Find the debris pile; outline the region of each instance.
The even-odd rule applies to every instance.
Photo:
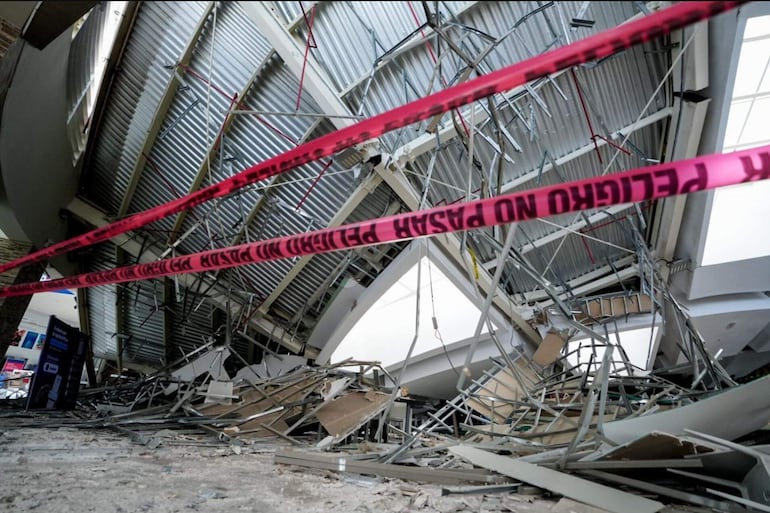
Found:
[[[273,357],[269,365],[246,365],[231,379],[224,362],[235,353],[224,347],[207,347],[152,375],[124,383],[80,391],[77,409],[66,413],[31,410],[23,413],[31,426],[107,427],[124,432],[142,443],[157,444],[163,441],[156,433],[164,430],[165,438],[175,431],[186,437],[189,431],[210,435],[218,442],[237,441],[241,443],[278,437],[298,445],[315,445],[324,449],[338,444],[384,411],[396,397],[378,386],[366,375],[371,371],[383,376],[388,375],[377,363],[350,361],[324,366],[307,366],[305,359],[289,355]],[[12,411],[7,416],[18,427],[19,411]]]
[[[664,508],[663,501],[682,502],[724,511],[770,511],[770,445],[762,445],[770,415],[770,376],[740,385],[729,382],[713,360],[709,373],[689,387],[652,372],[614,366],[611,346],[588,367],[568,366],[561,341],[547,337],[531,359],[517,352],[490,361],[490,369],[468,383],[457,396],[438,405],[410,395],[376,362],[345,361],[335,365],[309,366],[304,359],[292,356],[269,356],[259,365],[243,365],[232,377],[224,362],[241,358],[227,346],[207,346],[153,374],[127,382],[81,391],[77,409],[69,412],[13,411],[0,415],[0,426],[112,428],[153,449],[163,444],[216,445],[228,444],[237,452],[244,444],[267,443],[291,446],[276,450],[274,463],[331,471],[445,485],[445,494],[508,494],[534,490],[612,512],[650,513]]]
[[[276,452],[276,463],[448,484],[463,482],[478,493],[507,492],[525,485],[611,512],[655,512],[665,507],[661,501],[682,502],[723,511],[770,511],[770,445],[761,445],[768,432],[762,431],[770,419],[770,377],[721,389],[689,389],[650,373],[610,374],[609,350],[595,372],[555,374],[542,379],[536,366],[519,357],[512,365],[497,361],[492,369],[412,430],[400,445],[382,445],[376,450],[319,453],[315,450]],[[746,439],[746,444],[736,443],[735,439]]]

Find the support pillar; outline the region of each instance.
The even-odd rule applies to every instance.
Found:
[[[17,296],[13,297],[0,298],[0,360],[5,356],[11,340],[31,300],[31,296]],[[4,287],[16,284],[38,281],[45,270],[45,263],[35,263],[0,275],[0,286]],[[8,262],[26,255],[35,250],[31,242],[18,241],[9,239],[0,239],[0,262]]]

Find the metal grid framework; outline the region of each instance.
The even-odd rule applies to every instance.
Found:
[[[84,163],[81,197],[115,219],[172,200],[349,123],[640,16],[638,2],[266,2],[274,19],[258,20],[239,2],[144,2],[138,9],[97,127],[92,127],[90,159]],[[647,43],[604,60],[559,73],[435,119],[388,133],[366,149],[384,157],[376,169],[365,163],[365,151],[350,151],[297,168],[180,215],[161,220],[131,235],[140,248],[130,259],[154,259],[312,230],[409,210],[411,204],[427,207],[599,175],[659,161],[673,99],[668,73],[675,55],[665,40]],[[401,244],[246,266],[183,282],[173,279],[95,290],[88,295],[93,319],[102,317],[94,345],[103,356],[116,349],[104,333],[132,341],[126,359],[156,364],[215,335],[217,309],[232,332],[243,328],[268,346],[301,348],[346,276],[370,284],[405,245]],[[537,310],[555,297],[572,300],[571,287],[585,276],[617,275],[619,283],[603,285],[621,291],[640,290],[635,267],[654,204],[610,208],[459,235],[462,251],[472,250],[482,273],[493,274],[508,230],[514,230],[510,253],[504,257],[499,289],[516,305]],[[413,193],[380,182],[386,173],[400,174]],[[118,262],[114,246],[100,247],[101,262]],[[595,21],[592,27],[569,25],[574,16]],[[288,39],[299,52],[277,51]]]

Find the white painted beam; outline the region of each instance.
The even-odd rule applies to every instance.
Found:
[[[685,102],[677,98],[675,102],[678,109],[682,109],[682,115],[678,125],[675,119],[669,132],[668,147],[672,148],[675,131],[680,131],[677,146],[674,150],[675,154],[666,156],[666,161],[672,161],[690,158],[696,156],[710,100],[697,103]],[[676,246],[687,200],[687,196],[681,195],[660,200],[662,207],[659,214],[655,220],[653,235],[657,252],[663,259],[672,260]]]
[[[610,274],[606,274],[601,278],[590,280],[582,286],[577,286],[572,288],[572,294],[576,297],[584,296],[603,289],[639,275],[639,270],[637,265],[632,265],[628,267],[620,269],[615,273],[610,269]],[[537,303],[536,308],[541,309],[554,305],[554,301],[550,299]],[[568,294],[559,294],[559,297],[562,301],[568,299]]]
[[[428,256],[426,241],[417,240],[408,245],[369,286],[363,289],[357,297],[347,297],[347,301],[353,305],[350,309],[342,313],[336,321],[336,326],[328,331],[316,363],[327,363],[347,334],[377,302],[383,294],[389,290],[411,269],[420,262],[422,257]],[[430,263],[442,272],[462,294],[472,302],[475,298],[475,291],[473,285],[465,278],[466,274],[457,272],[455,263],[443,252],[430,249]],[[509,332],[507,316],[494,309],[490,309],[488,318],[499,330],[498,334]],[[421,354],[413,355],[413,359],[418,360],[423,358]],[[430,240],[436,244],[436,237]],[[482,338],[488,338],[488,334],[484,334]]]
[[[302,86],[307,93],[312,96],[323,112],[332,116],[351,116],[351,112],[339,97],[339,93],[333,88],[331,79],[326,75],[310,52],[305,63],[305,43],[289,32],[276,11],[268,2],[243,1],[238,2],[247,15],[257,26],[263,35],[270,43],[283,60],[291,72],[299,80],[302,76]],[[330,121],[338,129],[352,125],[354,121],[348,118],[330,117]]]
[[[327,228],[332,228],[340,226],[366,197],[382,182],[382,178],[378,174],[372,173],[356,189],[328,223]],[[271,305],[309,263],[313,257],[312,255],[307,255],[299,258],[299,259],[292,268],[259,307],[259,313],[263,315],[267,314]]]
[[[136,189],[146,164],[146,155],[150,154],[159,134],[167,113],[170,108],[179,86],[179,81],[173,72],[170,77],[153,116],[152,123],[148,129],[140,150],[137,154],[135,163],[130,174],[129,182],[118,212],[119,217],[124,216],[128,211]],[[208,18],[215,6],[215,2],[209,2],[190,38],[179,60],[180,65],[188,64],[192,58],[193,52],[204,29]]]
[[[286,28],[288,32],[292,33],[297,30],[299,26],[303,25],[305,21],[305,16],[300,13],[292,21],[287,20]],[[312,8],[320,6],[321,2],[316,0],[310,0],[302,3],[305,13],[309,13]]]
[[[610,274],[614,275],[614,269],[609,265],[605,265],[599,268],[566,282],[576,295],[593,291],[589,288],[584,288],[583,286],[593,287],[595,280],[600,289],[606,286],[604,281],[596,281],[606,279]],[[542,290],[529,292],[522,294],[527,302],[541,301],[549,298],[548,294]],[[629,255],[614,262],[613,265],[618,272],[624,270],[634,262],[635,257]],[[561,288],[555,284],[554,288]],[[567,298],[564,294],[561,298]]]
[[[667,107],[655,113],[645,117],[636,122],[622,128],[613,134],[613,139],[620,141],[627,135],[635,131],[649,126],[666,119],[673,114],[673,108]],[[542,170],[538,169],[534,169],[504,184],[501,189],[501,193],[506,193],[532,180],[553,169],[553,164],[549,161],[544,165]],[[557,166],[562,165],[579,157],[594,151],[596,147],[602,147],[608,143],[602,139],[597,138],[596,145],[592,142],[581,147],[567,154],[554,159]]]
[[[200,165],[194,176],[192,183],[188,191],[188,195],[196,192],[200,187],[210,170],[210,164],[215,158],[223,139],[228,133],[235,119],[235,115],[228,112],[216,138],[210,142],[206,154],[202,160]],[[273,57],[274,52],[270,51],[262,60],[260,64],[254,71],[249,79],[239,92],[236,97],[240,101],[245,98],[260,75]],[[171,232],[172,242],[178,238],[185,221],[190,211],[186,210],[178,214]]]

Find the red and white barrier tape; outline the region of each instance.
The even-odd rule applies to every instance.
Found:
[[[618,204],[631,203],[770,178],[770,145],[740,152],[713,155],[647,167],[625,172],[459,204],[403,214],[295,235],[172,258],[155,262],[90,273],[56,280],[15,285],[0,290],[0,297],[23,295],[66,288],[77,288],[155,278],[172,275],[216,270],[298,256],[310,255],[382,243],[386,243],[539,218]]]
[[[721,2],[681,2],[671,7],[589,37],[417,100],[308,142],[282,154],[246,169],[228,179],[162,205],[147,210],[67,240],[57,243],[18,259],[0,265],[0,273],[24,265],[49,259],[55,256],[98,243],[164,218],[234,192],[241,188],[302,165],[333,154],[391,131],[434,116],[567,68],[597,59],[601,59],[637,44],[662,36],[674,30],[733,8],[745,2],[737,1]]]

